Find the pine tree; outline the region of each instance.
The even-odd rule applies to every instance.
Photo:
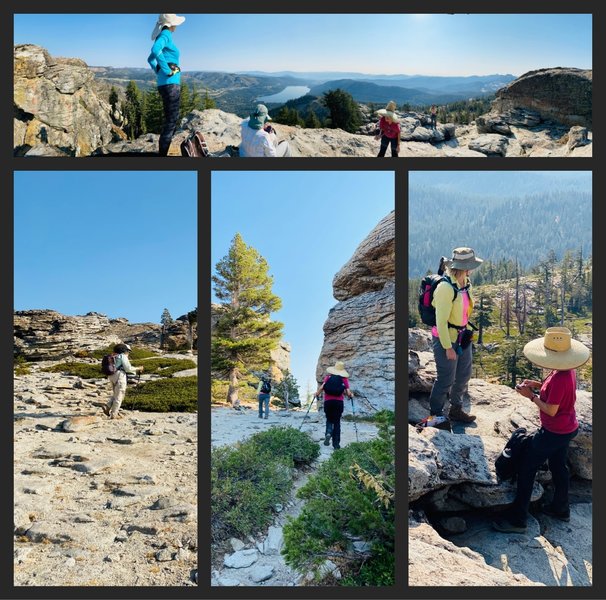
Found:
[[[483,338],[484,330],[492,325],[492,321],[490,317],[493,307],[492,299],[482,291],[480,294],[480,300],[477,308],[478,312],[477,322],[478,328],[478,335],[477,344],[483,344]]]
[[[166,308],[165,308],[162,313],[161,317],[160,322],[163,327],[167,327],[169,325],[173,322],[173,319],[168,309]]]
[[[206,89],[204,98],[202,101],[201,108],[204,110],[209,109],[216,108],[216,103],[214,99],[210,98],[208,91],[208,89]]]
[[[284,375],[282,380],[272,386],[272,394],[284,401],[286,409],[289,409],[288,402],[300,399],[299,398],[299,386],[295,378],[288,369],[284,374]]]
[[[109,102],[113,113],[114,110],[115,111],[119,99],[118,94],[116,88],[112,85],[109,96]]]
[[[227,255],[220,260],[215,267],[216,273],[212,278],[215,294],[222,305],[211,342],[211,362],[213,370],[225,374],[229,380],[227,399],[234,407],[238,407],[238,385],[241,378],[246,372],[254,369],[263,370],[268,367],[271,350],[275,348],[281,336],[283,324],[276,321],[270,321],[270,315],[281,308],[281,299],[272,292],[273,277],[268,274],[269,265],[256,249],[246,244],[238,232],[233,239]]]
[[[197,96],[192,83],[189,85],[182,82],[181,85],[180,100],[179,119],[181,119],[185,116],[190,113],[196,108],[195,104]]]
[[[355,132],[362,123],[362,116],[358,105],[350,94],[340,89],[336,89],[324,93],[321,101],[328,109],[330,113],[331,128],[339,128],[351,133]]]
[[[145,127],[148,132],[160,134],[162,130],[164,121],[164,113],[162,99],[156,88],[148,90],[145,94]]]
[[[126,99],[122,106],[122,111],[127,120],[125,128],[128,136],[132,141],[146,132],[144,117],[144,98],[142,93],[135,82],[131,80],[128,84],[125,93]]]
[[[321,123],[314,110],[310,108],[307,113],[304,125],[307,128],[321,128]]]

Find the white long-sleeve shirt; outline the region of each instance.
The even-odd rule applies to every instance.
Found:
[[[240,147],[240,156],[249,157],[263,157],[268,156],[273,157],[277,157],[274,138],[276,136],[267,132],[262,128],[257,130],[248,126],[249,117],[241,123],[241,133],[242,141]]]

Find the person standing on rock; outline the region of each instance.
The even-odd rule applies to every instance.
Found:
[[[430,111],[431,125],[432,129],[436,130],[437,122],[437,108],[435,104],[434,103],[431,107]]]
[[[269,415],[269,406],[271,394],[271,382],[269,376],[262,376],[257,387],[257,396],[258,400],[259,412],[258,417],[268,419]]]
[[[452,259],[444,261],[446,272],[445,278],[435,288],[432,303],[435,309],[436,324],[432,329],[433,349],[437,374],[430,396],[430,415],[435,416],[442,416],[444,405],[450,395],[450,408],[448,416],[450,420],[469,423],[475,420],[475,416],[464,412],[462,404],[472,372],[472,346],[471,342],[473,331],[468,321],[474,307],[469,276],[472,270],[480,266],[484,260],[477,258],[472,248],[460,247],[453,250]]]
[[[527,379],[516,386],[516,391],[534,403],[539,410],[541,426],[533,435],[527,453],[522,459],[517,476],[517,490],[514,502],[502,518],[493,522],[493,528],[503,533],[522,533],[526,531],[529,506],[537,470],[547,459],[555,490],[551,503],[543,506],[542,513],[565,522],[570,521],[569,496],[569,471],[566,464],[568,448],[571,440],[577,435],[579,426],[575,411],[576,393],[576,369],[589,361],[590,351],[583,343],[572,339],[571,331],[564,327],[552,327],[547,329],[543,337],[528,342],[522,350],[527,359],[537,366],[551,371],[543,382]]]
[[[282,140],[278,142],[276,131],[268,122],[272,119],[268,114],[268,110],[266,106],[262,104],[258,104],[250,115],[241,124],[241,136],[242,140],[239,149],[240,156],[247,157],[290,157],[291,153],[290,146],[286,140]]]
[[[326,417],[326,425],[324,445],[329,446],[332,437],[333,449],[340,449],[341,417],[344,410],[344,394],[353,399],[353,394],[349,388],[348,374],[342,361],[336,361],[335,366],[327,368],[327,374],[324,378],[315,395],[318,398],[323,391],[324,397],[323,407]]]
[[[160,14],[151,36],[154,43],[147,61],[156,74],[158,91],[162,99],[164,112],[164,124],[159,140],[159,156],[167,156],[177,125],[180,108],[180,71],[179,62],[180,54],[178,49],[174,44],[172,35],[178,25],[185,21],[185,17],[174,14]]]
[[[379,134],[374,138],[381,141],[378,157],[384,157],[388,147],[391,143],[391,157],[398,157],[400,149],[400,143],[401,129],[399,123],[399,117],[395,112],[397,107],[395,101],[390,101],[387,105],[385,109],[378,109],[377,114],[381,116],[378,124]]]
[[[121,343],[114,346],[114,362],[116,369],[115,373],[107,376],[112,386],[112,395],[107,403],[102,406],[103,412],[111,419],[115,419],[120,418],[119,413],[122,402],[125,396],[127,385],[127,374],[135,374],[143,372],[143,366],[136,369],[130,364],[128,357],[131,347],[127,344]]]

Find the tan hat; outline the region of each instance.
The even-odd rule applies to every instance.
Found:
[[[445,261],[444,264],[451,269],[466,270],[473,270],[482,264],[483,259],[477,258],[474,251],[472,248],[464,247],[454,248],[452,255],[452,258]]]
[[[347,378],[349,375],[345,368],[345,364],[341,361],[336,361],[335,366],[327,368],[327,373],[332,375],[336,375]]]
[[[547,329],[543,337],[528,342],[523,349],[523,353],[530,362],[542,368],[558,370],[568,370],[577,368],[587,362],[590,356],[590,351],[584,344],[572,338],[571,330],[564,327],[552,327]]]
[[[382,117],[386,117],[390,119],[394,122],[399,122],[399,117],[396,113],[397,106],[394,101],[390,101],[387,105],[385,109],[380,109],[375,112]]]
[[[160,14],[157,21],[155,26],[152,32],[151,39],[155,40],[160,33],[164,27],[168,27],[177,26],[181,24],[185,21],[185,17],[174,14]]]

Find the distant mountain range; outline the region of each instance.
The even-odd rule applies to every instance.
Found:
[[[512,74],[459,77],[445,77],[414,75],[377,75],[341,72],[298,72],[288,71],[269,73],[257,71],[232,73],[208,71],[182,72],[182,80],[187,83],[193,83],[198,90],[207,91],[221,109],[245,116],[258,98],[277,93],[289,86],[306,86],[311,88],[310,95],[319,96],[329,90],[339,88],[349,93],[359,102],[386,103],[392,99],[399,104],[426,105],[434,103],[440,104],[493,94],[497,90],[516,78]],[[91,67],[98,79],[123,88],[133,79],[142,89],[150,89],[155,83],[155,76],[149,68],[131,68]]]

